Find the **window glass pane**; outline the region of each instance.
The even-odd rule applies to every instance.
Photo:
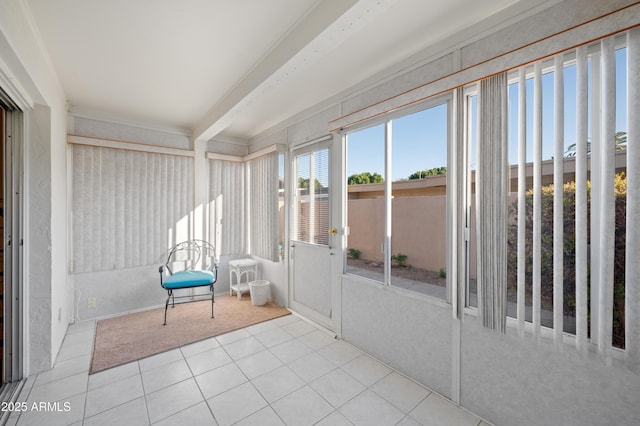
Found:
[[[467,279],[466,306],[474,307],[478,307],[477,292],[477,250],[476,207],[476,190],[477,154],[477,95],[472,95],[467,98],[467,116],[468,120],[466,125],[468,149],[468,167],[469,205],[467,217],[467,222],[469,230],[468,264]]]
[[[392,193],[391,284],[446,300],[446,245],[447,141],[447,104],[442,104],[392,121]]]
[[[279,212],[278,227],[279,254],[281,261],[284,255],[285,221],[285,179],[284,166],[285,156],[281,153],[278,157],[279,178],[278,191],[278,208]]]
[[[312,154],[313,176],[314,185],[313,186],[313,235],[313,241],[315,244],[328,245],[329,241],[329,149],[323,149]]]
[[[293,238],[308,243],[323,245],[328,245],[329,215],[329,149],[326,148],[296,156],[296,207],[297,224]]]
[[[583,184],[587,189],[587,224],[586,235],[588,250],[586,272],[590,299],[587,316],[591,321],[591,307],[598,306],[597,291],[591,287],[596,281],[599,266],[591,261],[598,258],[598,242],[591,239],[599,237],[598,223],[591,222],[595,213],[591,208],[601,202],[599,188],[601,177],[591,173],[601,160],[592,148],[597,146],[592,131],[602,105],[595,102],[604,102],[591,92],[598,84],[593,78],[602,78],[593,67],[600,62],[590,55],[586,64],[587,76],[587,104],[586,141],[577,141],[577,75],[574,57],[569,53],[562,71],[564,78],[564,95],[563,188],[554,188],[554,167],[553,149],[555,128],[554,99],[556,88],[554,84],[554,70],[542,73],[542,161],[541,165],[540,260],[541,293],[540,322],[542,326],[553,327],[553,294],[554,284],[553,261],[554,192],[560,190],[563,197],[563,331],[572,334],[576,332],[576,198],[576,185]],[[526,79],[526,145],[525,212],[518,218],[518,121],[519,83],[514,81],[509,87],[509,121],[508,148],[511,179],[509,200],[508,239],[507,316],[517,317],[517,288],[518,262],[524,260],[524,277],[525,321],[532,321],[533,256],[533,201],[534,197],[533,176],[533,76]],[[627,125],[626,48],[616,50],[615,102],[616,106],[615,140],[599,140],[604,149],[615,149],[615,179],[614,184],[615,204],[609,207],[615,211],[615,242],[613,288],[613,345],[624,349],[624,284],[626,223],[626,145]],[[472,118],[468,126],[471,155],[471,225],[468,306],[475,306],[474,276],[475,256],[473,196],[475,134],[475,106],[471,97],[469,107]],[[576,146],[578,142],[586,143],[588,160],[586,181],[576,183]],[[519,256],[517,234],[518,220],[525,220],[524,256]]]
[[[540,277],[541,286],[540,321],[542,326],[553,327],[553,211],[554,196],[553,175],[554,127],[554,71],[542,73],[541,80],[541,108],[542,114],[541,153],[541,196],[540,227],[542,237],[540,243]],[[507,289],[507,313],[509,317],[517,318],[517,289],[519,257],[518,244],[519,209],[518,204],[519,172],[518,160],[519,156],[519,81],[509,84],[509,125],[508,144],[510,175],[510,191],[508,204]],[[524,213],[521,217],[525,221],[524,257],[525,321],[532,321],[533,289],[533,245],[534,197],[533,176],[534,164],[533,160],[534,144],[533,130],[534,124],[534,79],[531,75],[526,81],[526,92],[525,96],[526,112],[525,146],[526,152],[524,195],[526,200]]]
[[[626,238],[626,209],[627,187],[626,173],[627,169],[627,158],[626,154],[627,144],[627,113],[626,109],[627,103],[627,48],[616,50],[616,131],[615,140],[616,158],[614,191],[615,197],[615,243],[614,266],[613,323],[613,334],[612,343],[614,347],[625,348],[625,260]]]
[[[349,227],[349,232],[347,244],[347,253],[346,272],[384,282],[384,259],[382,249],[384,230],[384,186],[383,182],[384,170],[384,124],[373,127],[352,133],[347,136],[347,191],[348,195],[347,210],[347,223]]]
[[[575,279],[575,210],[576,166],[575,162],[576,144],[576,66],[574,62],[564,68],[564,119],[565,130],[564,135],[564,174],[563,199],[565,204],[563,213],[564,229],[564,240],[565,254],[563,260],[564,275],[563,280],[563,291],[564,295],[563,310],[564,314],[563,323],[565,333],[576,334]]]

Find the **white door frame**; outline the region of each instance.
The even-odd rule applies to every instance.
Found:
[[[341,141],[341,136],[328,135],[302,144],[291,146],[289,154],[289,164],[290,168],[289,181],[289,215],[290,221],[288,245],[289,272],[288,303],[292,309],[336,333],[339,335],[340,327],[341,308],[340,299],[340,270],[341,264],[340,260],[343,242],[341,237],[342,209],[341,197],[342,191],[340,187],[342,171],[342,151],[335,148],[335,141]],[[319,247],[328,249],[329,262],[331,266],[325,277],[330,280],[331,298],[330,316],[327,318],[310,308],[306,307],[295,300],[295,244],[293,227],[297,222],[296,201],[295,196],[297,175],[296,170],[296,156],[324,148],[329,148],[329,228],[336,228],[336,234],[329,235],[329,247]],[[306,248],[314,245],[301,242]]]

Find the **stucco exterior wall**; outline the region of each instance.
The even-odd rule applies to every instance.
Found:
[[[426,196],[424,197],[408,197],[394,198],[392,202],[393,219],[392,228],[392,254],[401,254],[408,255],[407,264],[413,267],[437,272],[442,268],[446,268],[446,196]],[[360,199],[348,201],[348,225],[350,230],[347,247],[361,250],[363,259],[375,261],[383,261],[383,255],[380,249],[383,240],[384,224],[384,201],[382,197],[375,199]]]

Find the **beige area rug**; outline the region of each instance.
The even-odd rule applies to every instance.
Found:
[[[90,374],[140,359],[208,338],[272,319],[290,314],[288,310],[270,302],[263,306],[253,306],[248,294],[239,301],[236,296],[220,296],[215,298],[214,312],[215,318],[211,318],[211,300],[177,304],[173,310],[170,306],[167,313],[167,325],[163,327],[164,308],[134,313],[98,321],[96,330]]]

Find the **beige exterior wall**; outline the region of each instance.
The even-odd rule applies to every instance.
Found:
[[[384,224],[384,210],[383,197],[371,199],[348,200],[348,219],[349,233],[347,247],[362,251],[361,258],[374,261],[382,261],[383,257],[381,246],[383,240]]]
[[[393,194],[392,254],[402,253],[408,256],[407,263],[413,267],[436,271],[445,268],[446,238],[446,176],[433,176],[424,179],[394,182],[392,186]],[[384,183],[348,185],[348,224],[350,231],[347,247],[361,250],[361,258],[373,261],[383,261],[383,254],[381,249],[384,236]],[[475,203],[472,196],[470,224],[470,253],[469,272],[472,279],[476,278]],[[542,163],[542,185],[553,184],[553,161],[549,160]],[[575,180],[575,158],[564,158],[565,183]],[[517,185],[518,167],[511,165],[511,191],[509,205],[517,201]],[[616,152],[616,173],[626,170],[626,150]],[[527,182],[527,189],[532,188],[533,176],[533,166],[529,162],[526,166]],[[475,192],[474,176],[472,174],[472,192]]]
[[[392,255],[401,253],[407,255],[407,264],[417,268],[438,271],[446,266],[446,196],[436,196],[410,197],[395,197],[392,203],[392,208],[394,220],[392,226]],[[350,233],[347,247],[361,250],[363,259],[375,261],[383,261],[383,255],[381,249],[384,231],[384,202],[382,196],[374,199],[355,199],[348,202],[348,209]]]

